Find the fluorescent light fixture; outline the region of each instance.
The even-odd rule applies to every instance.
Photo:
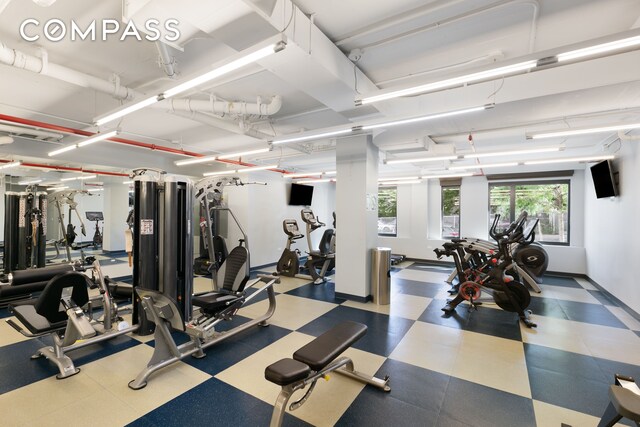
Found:
[[[294,173],[286,174],[285,173],[284,178],[296,178],[312,176],[319,176],[323,174],[323,172],[314,172],[304,173],[300,172],[302,173]]]
[[[163,92],[160,96],[164,99],[177,95],[198,86],[245,66],[284,49],[287,45],[281,40],[271,43],[264,47],[258,48],[258,50],[254,50],[256,47],[248,49],[254,51],[247,53],[247,51],[242,52],[240,57],[214,69],[206,73],[191,79],[185,82]]]
[[[240,173],[265,170],[278,168],[277,167],[277,165],[268,165],[266,166],[258,166],[239,169],[236,172]]]
[[[268,165],[266,166],[261,166],[249,167],[241,169],[230,170],[226,171],[210,172],[204,173],[203,176],[211,176],[224,175],[238,173],[257,171],[277,168],[277,165]]]
[[[552,159],[532,161],[528,161],[523,163],[525,165],[535,165],[548,164],[559,163],[582,162],[593,162],[605,160],[610,160],[616,157],[613,155],[603,155],[599,156],[594,156],[580,157],[557,159]]]
[[[53,156],[76,149],[77,147],[77,145],[75,144],[71,144],[73,145],[70,145],[48,153],[48,156]]]
[[[640,123],[635,123],[631,124],[625,124],[592,128],[549,132],[535,133],[527,136],[528,139],[540,139],[547,138],[571,136],[598,133],[610,132],[640,128]]]
[[[304,180],[296,182],[299,184],[311,184],[320,183],[335,182],[338,180],[334,179],[319,179],[315,180]]]
[[[294,137],[282,139],[277,139],[271,142],[275,145],[293,142],[299,142],[311,140],[315,139],[319,139],[327,137],[340,135],[350,133],[353,131],[353,128],[349,127],[351,128],[339,130],[326,132],[316,133],[304,136]]]
[[[562,53],[557,55],[558,62],[569,61],[597,55],[640,45],[640,36],[636,36],[597,45]]]
[[[101,126],[105,124],[120,118],[147,107],[161,100],[157,94],[153,96],[143,100],[136,103],[131,104],[124,108],[102,117],[95,119],[95,126]]]
[[[124,181],[123,184],[127,185],[132,184],[135,182],[132,180],[128,180],[130,181]]]
[[[542,148],[525,150],[517,150],[511,151],[476,153],[465,154],[463,157],[466,159],[469,158],[476,158],[497,157],[515,155],[535,154],[540,153],[554,152],[561,151],[561,147],[550,147],[546,148]]]
[[[58,187],[50,187],[45,190],[49,191],[57,191],[66,189],[70,188],[67,186],[62,186]]]
[[[92,188],[87,190],[89,192],[94,192],[103,191],[103,188]]]
[[[119,134],[117,130],[106,133],[99,133],[90,138],[78,143],[77,145],[79,148],[82,147],[113,137]]]
[[[407,119],[383,122],[377,124],[363,125],[361,129],[365,131],[379,128],[383,128],[419,122],[441,118],[465,114],[485,110],[493,107],[493,104],[488,104],[483,106],[470,108],[429,115],[416,117]]]
[[[534,68],[537,64],[537,60],[532,60],[465,75],[421,85],[365,97],[356,101],[356,105],[361,105],[373,103],[404,96],[416,95],[441,90],[494,78],[505,76]]]
[[[14,167],[20,166],[23,163],[20,161],[15,161],[13,162],[7,163],[0,165],[0,169],[4,169]]]
[[[456,166],[452,166],[447,169],[451,170],[455,170],[476,169],[493,168],[504,167],[511,167],[516,166],[520,163],[516,162],[507,162],[505,163],[482,164],[469,165],[463,166],[464,165]]]
[[[417,184],[422,182],[422,181],[418,179],[416,180],[405,180],[397,181],[379,182],[378,186],[390,186],[394,185],[413,184]]]
[[[422,179],[440,179],[453,178],[457,178],[473,176],[474,174],[470,172],[468,173],[447,174],[435,175],[425,175],[420,178]]]
[[[97,175],[93,174],[91,175],[84,175],[73,177],[62,178],[59,180],[63,182],[68,181],[81,180],[92,179],[97,177]]]
[[[44,180],[41,179],[38,179],[34,180],[22,181],[18,182],[18,185],[30,185],[40,183]]]
[[[378,182],[392,181],[405,180],[416,180],[421,178],[418,176],[412,176],[410,177],[404,177],[384,178],[380,178],[379,177]]]
[[[453,160],[459,157],[456,155],[452,155],[448,156],[440,156],[428,157],[408,159],[390,160],[386,161],[386,164],[399,164],[410,163],[427,162],[438,161]]]
[[[337,171],[326,171],[328,172],[323,172],[324,175],[336,175],[337,173]]]
[[[178,166],[181,166],[219,160],[240,157],[248,155],[264,153],[270,151],[270,148],[262,148],[264,149],[259,149],[222,155],[208,156],[201,157],[183,160],[177,161],[174,163]]]

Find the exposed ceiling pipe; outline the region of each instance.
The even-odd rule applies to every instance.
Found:
[[[9,47],[0,40],[0,63],[47,76],[72,84],[106,93],[123,100],[143,97],[143,94],[125,86],[120,85],[118,78],[113,82],[101,79],[48,61],[46,50],[42,50],[42,57],[33,56]],[[192,105],[189,111],[198,110],[195,106],[202,107],[202,110],[219,114],[235,114],[270,115],[275,114],[282,106],[282,98],[278,96],[272,98],[271,103],[265,104],[258,98],[258,103],[248,103],[216,102],[196,100],[189,101]],[[171,100],[172,102],[181,100]],[[157,104],[160,109],[161,104]]]
[[[369,43],[358,47],[359,49],[363,49],[377,47],[435,29],[479,15],[505,6],[524,5],[532,6],[533,10],[533,17],[529,36],[528,51],[532,54],[536,36],[536,25],[539,12],[539,2],[536,0],[502,0],[483,7],[479,8],[438,21],[416,29],[392,36],[386,38],[378,41]]]
[[[620,140],[631,141],[640,140],[640,135],[629,135],[626,133],[622,131],[618,131],[618,137]]]
[[[159,63],[162,68],[167,76],[172,79],[176,78],[177,74],[175,57],[173,57],[170,53],[167,45],[162,42],[158,40],[159,41],[154,42],[159,55]]]
[[[0,14],[1,14],[11,1],[12,0],[0,0]]]
[[[52,170],[63,171],[82,172],[90,174],[102,175],[107,176],[116,176],[125,177],[129,176],[129,174],[116,172],[95,170],[80,168],[64,166],[51,165],[35,163],[27,162],[22,162],[20,167],[33,168],[38,168]],[[9,163],[14,160],[8,160],[0,159],[0,163]]]
[[[270,116],[278,112],[282,106],[282,96],[274,96],[269,103],[263,103],[261,97],[258,97],[256,103],[237,102],[217,101],[213,99],[207,100],[185,98],[181,99],[172,99],[166,100],[164,104],[169,104],[172,111],[207,112],[221,114],[232,114],[251,115]],[[163,103],[157,104],[158,108],[163,107]]]
[[[28,135],[36,137],[45,138],[62,139],[64,135],[59,133],[55,133],[51,132],[38,130],[20,126],[8,125],[0,123],[0,132],[5,132],[16,135]]]
[[[234,133],[248,136],[265,141],[273,139],[273,136],[249,127],[245,127],[239,126],[234,123],[206,114],[194,111],[178,111],[174,110],[173,113],[178,116],[190,119],[198,122],[225,130]]]
[[[54,130],[69,134],[84,136],[92,136],[96,134],[79,129],[71,128],[39,121],[0,114],[0,120],[38,128]],[[137,147],[190,157],[203,157],[204,155],[199,153],[141,142],[117,137],[109,138],[108,141]],[[258,165],[230,159],[217,159],[216,162],[225,163],[249,167]],[[22,164],[26,166],[39,167],[53,169],[64,168],[60,166],[42,165],[38,165],[30,163]],[[279,173],[288,173],[287,171],[278,169],[269,169]],[[201,115],[207,118],[216,119],[212,117],[201,113],[191,113]],[[81,168],[71,168],[70,170],[76,170],[81,171]],[[0,159],[0,162],[9,162]],[[174,114],[181,114],[178,111]],[[272,137],[263,133],[270,138]]]

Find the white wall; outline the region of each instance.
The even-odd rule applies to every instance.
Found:
[[[75,200],[78,204],[77,209],[85,225],[86,232],[86,236],[82,236],[81,231],[80,222],[75,213],[72,212],[72,224],[77,227],[75,230],[77,234],[75,243],[92,241],[95,228],[95,222],[91,222],[86,219],[85,211],[100,211],[104,212],[104,195],[99,192],[94,192],[91,196],[85,195],[76,195]],[[47,240],[53,239],[58,240],[62,238],[58,218],[58,213],[54,202],[50,196],[48,200],[47,225]],[[62,204],[62,210],[65,230],[68,223],[68,216],[69,214],[68,205]],[[126,219],[126,213],[124,219]]]
[[[95,198],[97,203],[101,198],[103,202],[104,221],[103,236],[103,249],[107,251],[120,251],[125,249],[125,231],[128,227],[126,221],[129,211],[129,187],[120,183],[106,185],[104,191],[100,198]],[[90,229],[94,230],[95,221]],[[93,230],[89,236],[93,237]]]
[[[411,258],[431,260],[437,259],[432,249],[440,247],[444,240],[440,239],[441,227],[441,188],[438,180],[431,180],[427,183],[398,186],[398,237],[379,237],[379,245],[392,247],[393,253],[403,254]],[[550,256],[549,271],[581,274],[586,273],[586,263],[583,232],[584,228],[584,171],[578,170],[571,179],[571,217],[570,246],[544,245]],[[488,181],[483,177],[462,178],[460,215],[461,235],[484,238],[488,238]]]
[[[282,228],[282,221],[286,218],[296,219],[301,232],[305,235],[305,239],[299,239],[294,248],[300,249],[303,253],[308,250],[306,239],[305,225],[301,219],[300,212],[303,206],[288,206],[288,200],[291,180],[285,179],[271,172],[262,172],[246,177],[246,181],[258,181],[267,182],[267,186],[255,185],[225,188],[225,199],[228,205],[233,211],[248,235],[251,255],[251,266],[258,266],[277,262],[286,244],[286,236]],[[332,228],[332,214],[335,209],[335,184],[330,183],[315,184],[311,207],[318,218]],[[222,230],[230,234],[225,236],[229,250],[236,245],[239,234],[234,223]],[[314,249],[317,248],[325,228],[321,228],[314,231],[311,236]]]
[[[640,167],[640,152],[637,141],[624,142],[614,164],[614,170],[619,171],[619,197],[611,199],[596,199],[593,183],[589,169],[584,172],[585,187],[584,191],[585,203],[585,244],[588,276],[635,311],[640,314],[640,295],[635,270],[636,264],[640,258],[640,244],[638,222],[638,215],[640,207]]]

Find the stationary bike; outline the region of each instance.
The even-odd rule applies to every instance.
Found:
[[[295,241],[304,237],[304,235],[300,233],[296,219],[285,219],[283,222],[283,229],[287,237],[287,244],[277,264],[276,268],[278,275],[289,277],[294,277],[299,274],[300,264],[300,250],[296,248],[292,250],[291,247],[295,242]]]

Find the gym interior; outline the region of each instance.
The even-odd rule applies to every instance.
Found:
[[[583,426],[640,425],[640,294],[633,269],[640,252],[637,218],[640,207],[640,2],[636,0],[399,0],[394,2],[285,0],[0,0],[0,212],[3,272],[0,276],[0,399],[3,426],[145,426],[219,425],[230,426]]]

